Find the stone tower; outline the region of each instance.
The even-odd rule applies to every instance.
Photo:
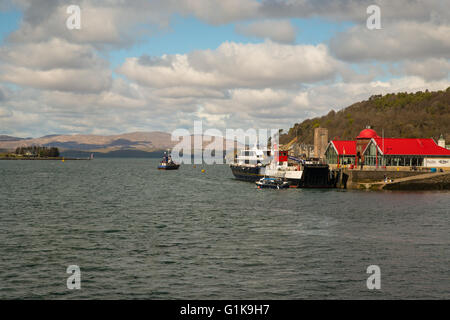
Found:
[[[324,128],[315,128],[314,131],[314,157],[322,159],[324,159],[324,156],[326,148],[328,144],[328,129]]]

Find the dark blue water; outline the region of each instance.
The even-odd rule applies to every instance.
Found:
[[[182,166],[179,171],[165,172],[156,170],[157,160],[135,159],[98,159],[89,161],[0,161],[0,299],[70,299],[74,298],[101,299],[299,299],[322,298],[328,299],[365,298],[450,298],[450,192],[368,192],[325,190],[257,190],[253,184],[234,180],[228,166]],[[81,290],[67,290],[68,265],[78,265],[81,269]],[[381,290],[367,290],[368,265],[378,265],[381,269]]]

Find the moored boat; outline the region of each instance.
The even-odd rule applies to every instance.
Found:
[[[249,181],[253,182],[258,180],[265,176],[265,168],[270,160],[270,150],[260,148],[257,146],[252,147],[254,148],[241,150],[240,155],[235,155],[235,163],[231,164],[230,165],[231,170],[236,179],[245,181]]]
[[[260,189],[266,188],[271,189],[284,189],[289,188],[290,183],[281,179],[275,178],[264,177],[257,181],[256,182],[257,188]]]

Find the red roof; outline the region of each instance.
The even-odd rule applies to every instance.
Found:
[[[339,155],[355,155],[356,153],[356,142],[354,141],[331,141],[331,142],[334,146],[338,152]]]
[[[379,137],[374,139],[382,152],[384,147],[384,154],[389,155],[417,155],[450,156],[450,151],[437,145],[433,139],[409,139],[381,138]]]
[[[379,138],[379,137],[376,132],[372,129],[365,129],[363,130],[362,130],[357,138],[358,139],[364,139]]]

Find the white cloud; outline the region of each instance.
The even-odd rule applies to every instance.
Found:
[[[341,82],[328,85],[322,85],[314,87],[308,89],[308,96],[310,100],[310,105],[316,107],[317,115],[321,115],[326,114],[328,110],[333,109],[337,110],[350,105],[356,102],[368,99],[371,95],[404,92],[413,92],[429,90],[431,91],[444,90],[450,86],[450,80],[446,79],[435,81],[427,81],[422,78],[413,76],[409,76],[383,81],[373,81],[369,83],[345,83]]]
[[[370,60],[387,61],[397,61],[405,59],[415,59],[435,57],[439,58],[441,57],[450,58],[450,25],[446,24],[421,23],[413,22],[400,22],[383,26],[382,30],[369,30],[364,26],[357,26],[336,36],[331,42],[331,51],[339,58],[348,61],[358,62]]]
[[[294,83],[310,83],[331,78],[335,74],[337,62],[330,55],[326,46],[321,44],[316,46],[308,45],[287,45],[279,44],[269,41],[258,44],[242,44],[230,42],[224,43],[216,50],[195,51],[189,55],[189,61],[193,68],[205,72],[218,75],[232,81],[228,86],[258,87],[271,86],[281,86]]]
[[[0,84],[0,102],[3,101],[7,100],[7,96],[8,94],[6,89],[4,89]]]
[[[397,73],[404,74],[412,76],[419,76],[428,81],[439,80],[448,78],[450,73],[450,62],[448,59],[440,58],[442,59],[432,58],[422,61],[409,61],[404,62]]]
[[[211,115],[222,116],[246,119],[254,124],[258,123],[259,121],[266,122],[272,121],[273,124],[279,125],[280,120],[283,121],[302,114],[306,109],[310,108],[308,94],[307,92],[295,90],[275,89],[266,88],[264,89],[235,89],[230,91],[230,97],[227,99],[210,99],[203,104],[203,113],[207,113]],[[236,127],[236,124],[231,121],[226,124],[231,127]],[[242,123],[241,120],[236,123]]]
[[[39,70],[35,70],[14,66],[4,66],[0,68],[0,81],[8,82],[24,86],[29,86],[35,88],[47,90],[82,92],[99,92],[109,89],[111,82],[111,71],[103,69],[55,69],[43,71]]]
[[[131,2],[119,0],[75,0],[70,2],[59,0],[45,1],[15,0],[24,11],[24,17],[19,29],[11,34],[9,38],[11,42],[35,42],[46,41],[52,38],[61,38],[73,43],[90,44],[100,48],[128,46],[145,34],[157,32],[159,28],[167,27],[171,16],[175,11],[168,2],[160,0],[153,1],[135,0]],[[66,20],[69,16],[66,11],[69,5],[79,5],[81,9],[81,30],[69,30],[66,26]],[[146,26],[145,29],[137,29],[137,26]]]
[[[89,68],[100,66],[108,66],[105,60],[99,58],[89,46],[70,43],[62,39],[54,38],[44,42],[19,44],[12,44],[6,47],[0,48],[0,55],[3,61],[7,63],[18,65],[22,67],[31,68],[41,70],[48,70],[56,68],[66,68],[70,69]]]
[[[175,99],[192,98],[225,98],[226,94],[223,90],[217,90],[208,88],[200,87],[169,87],[165,88],[154,90],[154,94],[162,98],[171,98]]]
[[[0,48],[1,59],[0,68],[0,81],[12,83],[19,85],[48,90],[83,92],[100,92],[109,89],[112,80],[111,75],[112,73],[106,61],[98,56],[93,48],[88,45],[82,45],[69,43],[62,39],[54,38],[48,41],[33,43],[12,43],[7,46]]]
[[[8,109],[0,106],[0,118],[7,118],[12,116],[12,112]]]
[[[259,2],[252,0],[153,0],[135,0],[131,1],[115,0],[74,0],[69,3],[62,0],[14,0],[24,11],[24,18],[19,30],[12,33],[10,40],[14,42],[45,41],[53,37],[62,38],[74,43],[88,43],[99,48],[105,48],[129,46],[144,35],[154,34],[168,27],[174,14],[189,16],[193,15],[211,24],[222,24],[258,16]],[[65,22],[68,16],[66,10],[69,5],[79,5],[81,9],[81,30],[67,30]]]
[[[311,87],[297,90],[273,89],[240,89],[232,90],[229,99],[221,100],[209,100],[203,104],[202,113],[227,118],[227,126],[232,127],[246,126],[255,127],[278,127],[287,129],[294,123],[309,118],[320,116],[328,113],[330,109],[339,110],[356,102],[368,99],[371,95],[403,92],[407,92],[444,90],[450,86],[450,80],[431,81],[429,82],[419,77],[404,77],[387,81],[374,81],[367,83],[346,83],[342,82],[338,83],[316,85]]]
[[[135,0],[131,1],[115,0],[74,0],[69,3],[80,5],[82,12],[82,29],[76,32],[70,31],[65,27],[67,2],[62,0],[14,0],[24,11],[24,18],[19,30],[11,34],[11,39],[18,42],[37,41],[44,41],[54,37],[63,38],[72,42],[83,43],[89,43],[98,47],[131,45],[137,39],[144,34],[151,34],[169,26],[171,17],[175,14],[186,16],[194,16],[210,24],[216,25],[255,19],[283,19],[290,18],[323,17],[334,20],[347,21],[352,21],[363,24],[367,18],[366,8],[370,5],[375,4],[373,0],[320,0],[267,0],[263,1],[251,0]],[[402,21],[417,22],[431,21],[445,23],[450,19],[450,14],[445,1],[439,0],[416,1],[406,0],[377,0],[375,3],[381,7],[383,22],[398,22]]]
[[[295,42],[296,36],[296,29],[289,20],[264,20],[258,21],[245,25],[246,24],[238,24],[234,30],[239,33],[249,37],[254,37],[266,39],[269,39],[276,42],[285,43],[291,43]]]
[[[244,128],[254,127],[287,128],[303,119],[328,113],[331,108],[338,109],[380,93],[444,89],[448,87],[450,13],[443,1],[376,0],[382,11],[382,30],[368,31],[365,26],[366,9],[374,0],[285,0],[281,1],[231,0],[133,0],[74,0],[69,4],[79,4],[82,9],[82,30],[70,31],[65,26],[67,0],[13,0],[25,10],[20,28],[11,35],[0,49],[0,132],[22,136],[41,135],[51,133],[96,133],[107,134],[130,131],[157,130],[169,131],[176,128],[189,126],[197,119],[204,119],[209,126]],[[130,57],[116,70],[125,77],[112,77],[107,57],[110,48],[124,48],[135,43],[144,35],[150,35],[168,27],[174,13],[189,17],[193,16],[214,25],[238,22],[236,30],[249,36],[269,39],[262,43],[252,44],[226,42],[215,49],[194,51],[189,54]],[[331,42],[332,51],[325,45],[288,45],[296,39],[292,24],[286,19],[292,17],[318,17],[332,20],[357,22],[355,27],[340,34]],[[391,63],[399,64],[394,72],[398,79],[375,81],[376,77],[385,76],[383,69]],[[1,82],[13,83],[12,89]]]
[[[258,44],[244,44],[228,42],[224,43],[215,50],[196,51],[186,55],[165,55],[158,59],[153,59],[151,63],[145,61],[149,59],[128,58],[118,71],[126,76],[131,80],[136,81],[142,85],[156,88],[200,86],[208,88],[234,88],[241,87],[258,88],[272,86],[283,86],[301,83],[311,83],[332,78],[336,72],[338,63],[329,55],[327,47],[323,45],[314,46],[308,45],[284,45],[268,41]]]
[[[368,6],[375,4],[381,8],[382,18],[384,22],[401,21],[428,21],[431,19],[444,21],[448,21],[450,14],[447,8],[448,4],[441,0],[421,0],[417,1],[413,0],[375,0],[305,0],[263,0],[258,10],[260,15],[267,17],[276,17],[283,18],[292,17],[297,18],[314,17],[318,16],[328,18],[333,20],[361,22],[365,22],[368,16],[366,10]]]
[[[257,0],[225,0],[227,1],[219,0],[182,0],[180,1],[170,1],[173,3],[173,7],[178,7],[178,12],[184,14],[191,14],[211,24],[221,24],[253,18],[259,15],[258,11],[261,5]]]
[[[217,78],[212,74],[195,70],[190,66],[187,55],[175,55],[173,56],[163,55],[159,60],[158,64],[151,65],[143,64],[139,58],[127,58],[126,61],[117,71],[128,77],[129,79],[137,82],[142,85],[158,88],[176,87],[183,86],[202,86],[211,87],[218,86],[222,80]]]
[[[161,91],[138,86],[116,78],[110,91],[92,94],[24,89],[13,93],[10,99],[0,105],[3,117],[0,121],[1,132],[22,136],[34,136],[52,133],[100,133],[109,134],[121,132],[159,130],[169,131],[179,127],[190,127],[194,120],[202,119],[206,121],[205,125],[221,128],[288,128],[304,119],[326,114],[331,109],[338,110],[355,102],[364,100],[375,94],[384,94],[392,92],[413,92],[421,90],[442,90],[450,86],[450,80],[427,81],[419,77],[405,77],[388,81],[376,81],[368,83],[338,83],[322,84],[294,89],[285,88],[237,89],[227,90],[227,94],[220,98],[211,97],[169,98],[160,95]]]

